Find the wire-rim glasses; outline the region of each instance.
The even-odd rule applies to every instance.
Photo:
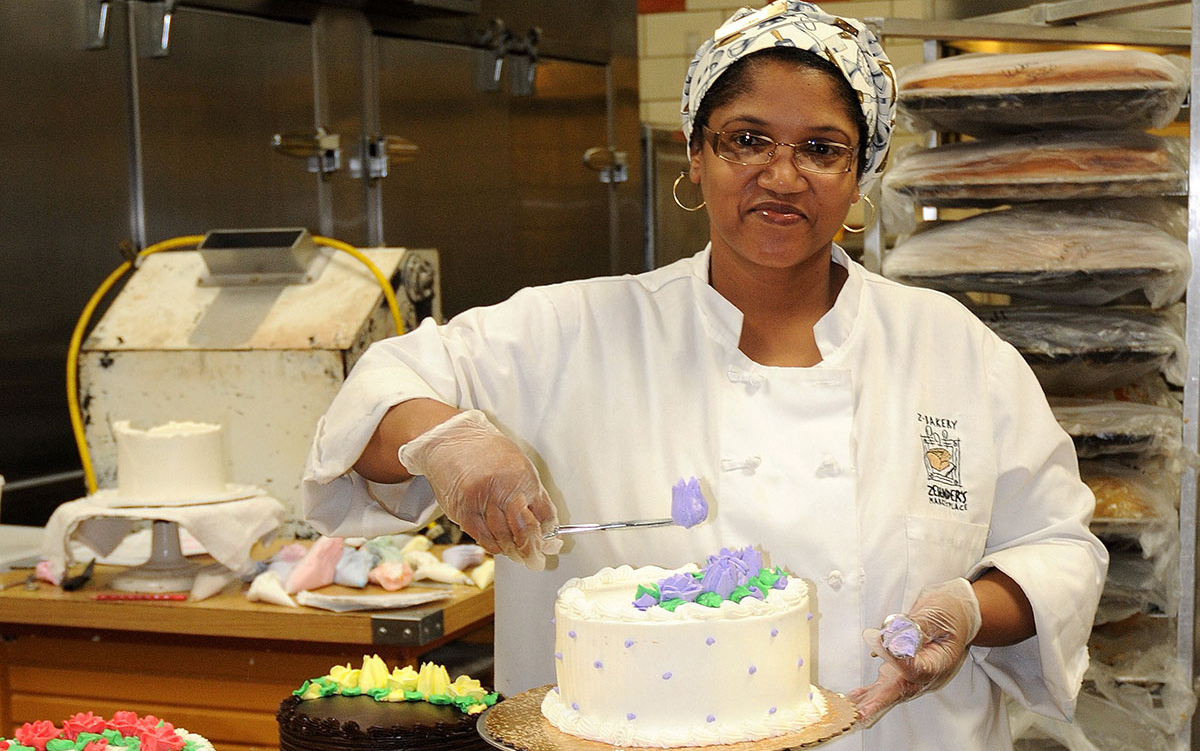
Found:
[[[778,142],[768,136],[748,130],[718,131],[702,126],[704,131],[710,134],[713,152],[722,160],[746,166],[770,164],[779,146],[788,146],[792,148],[792,161],[797,169],[818,174],[843,174],[852,170],[855,154],[854,150],[846,145],[828,141],[813,139],[798,143]]]

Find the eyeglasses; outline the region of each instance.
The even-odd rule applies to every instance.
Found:
[[[778,142],[767,136],[746,130],[726,131],[714,131],[703,125],[704,130],[712,136],[711,145],[714,152],[722,160],[743,165],[765,165],[772,161],[779,146],[789,146],[793,149],[792,160],[797,169],[818,174],[842,174],[850,171],[854,163],[855,151],[848,146],[842,144],[818,140],[810,140],[799,143]]]

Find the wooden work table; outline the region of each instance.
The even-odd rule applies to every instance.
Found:
[[[306,679],[323,675],[334,664],[360,665],[364,654],[379,654],[391,667],[416,663],[425,653],[442,646],[441,654],[490,654],[494,591],[454,584],[451,598],[402,610],[337,613],[305,607],[292,608],[246,600],[244,584],[232,584],[216,596],[200,601],[110,601],[94,599],[121,568],[98,566],[92,583],[72,593],[40,581],[26,588],[27,570],[0,574],[0,693],[0,737],[10,737],[14,728],[27,721],[47,719],[57,722],[81,710],[107,716],[121,709],[153,714],[211,739],[219,751],[260,751],[279,748],[274,712],[282,699]],[[319,591],[324,594],[347,594],[358,591],[332,586]],[[371,584],[369,591],[384,592]]]

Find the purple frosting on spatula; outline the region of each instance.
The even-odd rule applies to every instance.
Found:
[[[690,528],[704,521],[708,514],[708,504],[704,497],[697,478],[693,477],[687,480],[680,479],[672,488],[672,518],[676,524],[685,528]]]

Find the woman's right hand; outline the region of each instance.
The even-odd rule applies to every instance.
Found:
[[[399,459],[409,472],[425,476],[444,512],[487,551],[506,555],[523,563],[533,571],[545,568],[545,556],[557,553],[561,546],[559,538],[544,538],[558,526],[557,513],[532,463],[516,444],[504,435],[478,409],[460,413],[423,433],[400,448]]]

